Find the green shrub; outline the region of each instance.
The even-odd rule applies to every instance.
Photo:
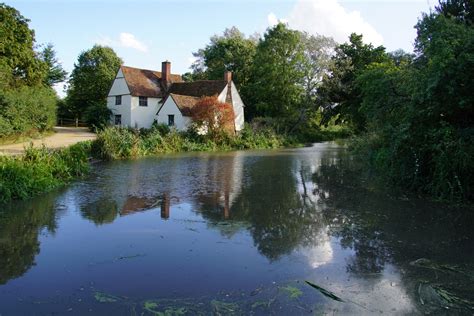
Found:
[[[277,148],[297,144],[297,140],[291,138],[278,135],[269,128],[256,131],[247,126],[240,134],[233,136],[224,133],[221,137],[215,137],[211,138],[204,135],[199,135],[193,131],[181,132],[174,130],[170,131],[163,127],[156,126],[149,130],[137,130],[128,128],[114,127],[108,127],[98,133],[97,138],[92,145],[92,152],[95,158],[107,160],[142,157],[143,156],[176,152],[203,151],[221,151],[247,149],[256,149]]]
[[[88,159],[91,146],[91,142],[85,142],[76,144],[64,149],[54,150],[49,150],[44,147],[40,148],[35,148],[31,147],[27,148],[23,156],[14,157],[0,156],[0,202],[16,199],[23,199],[46,192],[63,185],[71,181],[75,178],[85,175],[89,168]]]
[[[33,131],[43,131],[51,129],[54,125],[56,121],[56,111],[57,97],[52,89],[40,86],[33,87],[27,86],[23,86],[13,90],[5,90],[0,92],[0,139],[13,135],[20,135],[30,133]]]

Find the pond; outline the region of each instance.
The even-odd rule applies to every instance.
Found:
[[[383,314],[474,314],[474,218],[472,210],[445,206],[400,194],[375,182],[342,147],[332,143],[321,143],[306,148],[271,151],[250,151],[184,154],[96,164],[88,177],[60,190],[31,200],[3,205],[0,211],[0,315],[88,314],[93,315],[265,315]]]

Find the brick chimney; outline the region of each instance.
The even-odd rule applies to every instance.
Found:
[[[228,83],[230,83],[232,80],[232,72],[230,71],[225,71],[224,74],[224,80]]]
[[[171,62],[167,61],[163,61],[162,64],[162,79],[166,88],[171,82]]]

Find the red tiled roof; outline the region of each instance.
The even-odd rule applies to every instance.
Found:
[[[201,98],[197,97],[189,96],[174,94],[170,94],[170,96],[174,101],[177,106],[181,112],[183,116],[191,116],[192,114],[192,109],[197,102]]]
[[[223,80],[200,80],[202,81],[187,82],[183,82],[173,83],[169,89],[169,93],[186,96],[198,97],[219,95],[223,91],[227,84],[227,82]]]
[[[163,97],[162,88],[162,73],[157,71],[136,68],[125,66],[120,66],[131,94],[131,95],[135,96],[158,97]],[[181,76],[176,74],[170,74],[171,83],[183,82]]]

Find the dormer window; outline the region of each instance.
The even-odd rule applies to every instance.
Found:
[[[119,96],[115,96],[115,105],[121,105],[122,103],[122,97],[121,95]]]
[[[139,106],[148,106],[147,97],[141,96],[139,96]]]

